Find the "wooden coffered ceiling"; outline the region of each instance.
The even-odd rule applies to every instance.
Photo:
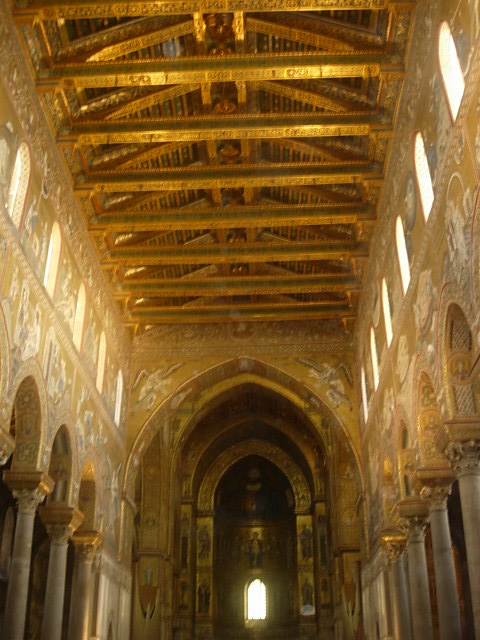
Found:
[[[126,326],[136,333],[158,323],[312,319],[349,331],[353,328],[380,200],[403,79],[414,2],[395,3],[384,0],[158,0],[17,0],[13,12],[34,70],[38,92],[83,211],[88,229]]]

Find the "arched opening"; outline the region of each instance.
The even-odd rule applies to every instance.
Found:
[[[54,488],[52,493],[49,497],[49,502],[68,502],[69,487],[71,474],[71,460],[70,443],[67,428],[62,425],[54,438],[49,468],[49,475],[55,482]]]
[[[266,588],[264,582],[258,578],[256,578],[247,585],[246,602],[246,621],[251,622],[265,620],[267,615],[267,597]]]
[[[258,366],[262,377],[255,375],[257,363],[246,359],[232,365],[228,381],[219,367],[217,388],[209,371],[207,399],[193,414],[181,407],[174,419],[177,448],[170,492],[175,519],[170,527],[161,496],[167,481],[162,460],[166,432],[158,428],[143,450],[134,489],[139,514],[135,518],[134,568],[136,584],[132,605],[132,634],[141,634],[146,625],[153,635],[162,628],[161,613],[157,604],[165,591],[165,553],[171,553],[174,567],[172,604],[184,637],[212,636],[247,638],[253,633],[266,634],[270,638],[293,638],[312,633],[319,623],[333,629],[335,596],[347,581],[352,588],[351,573],[347,568],[359,560],[361,534],[355,502],[361,486],[354,456],[337,421],[317,398],[311,400],[330,425],[332,459],[327,456],[321,430],[299,406],[271,386],[280,372]],[[265,587],[265,619],[248,620],[248,586],[258,579]],[[342,522],[340,535],[333,537],[331,529],[336,519]],[[334,474],[342,479],[333,488],[329,480]],[[160,408],[155,416],[155,425],[163,424]],[[237,380],[234,367],[240,366]],[[188,420],[183,426],[175,421]]]
[[[80,529],[83,530],[91,531],[95,529],[96,521],[96,486],[94,468],[91,462],[85,465],[83,472],[79,490],[78,507],[83,515],[83,521]]]
[[[244,622],[250,624],[254,621],[267,620],[269,628],[291,628],[297,613],[291,594],[293,586],[294,593],[298,590],[297,559],[295,551],[297,534],[292,487],[282,471],[270,461],[260,456],[248,455],[230,466],[223,476],[216,490],[213,530],[214,541],[213,576],[213,590],[217,597],[217,611],[212,611],[218,633],[226,633],[234,628],[241,628]],[[267,588],[268,592],[268,614],[267,609]],[[249,585],[245,592],[244,585]]]

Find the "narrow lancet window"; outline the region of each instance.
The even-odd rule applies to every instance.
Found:
[[[454,40],[449,26],[447,22],[443,21],[440,26],[438,48],[440,69],[446,93],[449,107],[454,121],[457,116],[465,88],[465,84]]]

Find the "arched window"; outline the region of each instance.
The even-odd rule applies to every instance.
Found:
[[[368,420],[368,404],[367,389],[365,371],[363,367],[361,369],[361,389],[363,409],[363,414],[365,425]]]
[[[417,132],[415,138],[414,159],[416,176],[420,194],[420,198],[422,205],[424,220],[427,221],[433,204],[434,197],[432,181],[430,172],[423,138],[420,132]]]
[[[454,121],[456,119],[464,91],[465,85],[463,74],[461,68],[455,43],[449,26],[447,22],[443,21],[440,26],[438,46],[440,72],[443,80],[449,106]]]
[[[101,393],[103,388],[104,376],[105,371],[106,351],[106,339],[105,334],[103,331],[100,337],[98,353],[97,366],[96,386],[98,391]]]
[[[397,216],[396,223],[396,245],[397,253],[400,269],[403,293],[405,294],[408,288],[410,280],[410,270],[403,225],[400,216]]]
[[[86,303],[85,287],[83,283],[81,283],[78,294],[77,299],[73,331],[73,341],[76,348],[80,351],[82,340],[85,317]]]
[[[382,280],[382,304],[384,320],[387,343],[388,347],[389,346],[393,337],[392,326],[391,312],[389,296],[387,284],[384,277]]]
[[[376,343],[375,334],[373,326],[370,331],[370,347],[372,366],[374,382],[374,387],[376,391],[379,381],[378,361],[378,357]]]
[[[264,583],[259,579],[255,579],[248,585],[247,592],[247,621],[266,620],[266,588]]]
[[[30,175],[30,168],[31,164],[29,146],[23,141],[19,146],[16,156],[13,170],[9,185],[7,201],[7,206],[10,217],[17,228],[19,229],[27,193],[27,189]]]
[[[116,389],[115,407],[114,420],[116,425],[119,426],[121,415],[122,404],[123,386],[123,378],[122,371],[118,370]]]
[[[61,245],[61,236],[59,224],[55,222],[52,228],[48,250],[44,278],[44,285],[51,298],[54,296],[60,259]]]

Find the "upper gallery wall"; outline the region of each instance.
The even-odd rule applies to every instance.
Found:
[[[380,529],[395,522],[394,504],[414,490],[410,484],[414,472],[420,468],[449,468],[449,462],[438,446],[443,423],[451,418],[467,422],[477,415],[479,405],[476,360],[478,349],[479,290],[477,205],[480,156],[478,151],[479,131],[479,16],[477,3],[461,2],[423,3],[418,6],[418,32],[414,33],[410,64],[406,72],[411,77],[399,114],[400,127],[383,204],[385,214],[379,224],[372,250],[375,257],[371,262],[357,330],[356,352],[357,374],[362,396],[359,414],[363,457],[370,462],[366,467],[366,484],[369,497],[370,538],[378,544]]]

